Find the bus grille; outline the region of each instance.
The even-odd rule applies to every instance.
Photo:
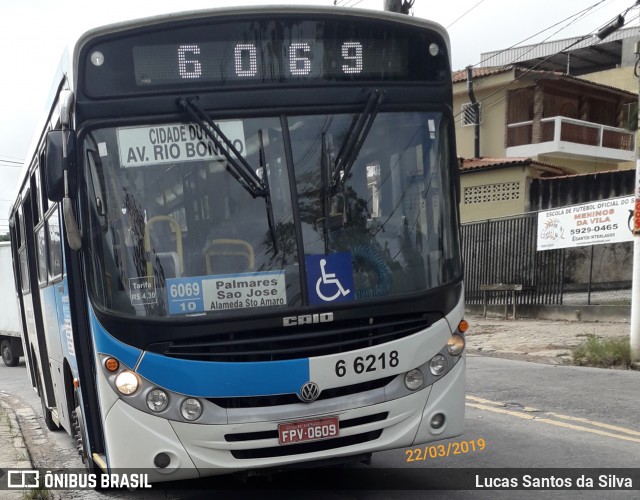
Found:
[[[244,450],[231,450],[232,456],[237,459],[256,459],[296,455],[316,452],[340,448],[359,444],[375,440],[381,436],[383,430],[376,430],[360,434],[328,440],[267,448],[263,448]]]
[[[333,322],[328,324],[305,325],[296,327],[246,331],[227,333],[214,333],[207,337],[191,341],[170,342],[148,346],[148,350],[176,358],[203,361],[232,362],[248,362],[284,360],[328,355],[370,347],[386,343],[412,335],[426,328],[440,317],[434,318],[422,313],[409,313],[378,318],[366,318]]]
[[[278,394],[276,395],[245,397],[207,398],[208,401],[213,403],[220,407],[228,409],[253,408],[277,406],[302,403],[296,394]],[[396,376],[390,376],[362,383],[339,387],[323,390],[317,400],[322,400],[362,393],[368,391],[384,387],[393,380]]]

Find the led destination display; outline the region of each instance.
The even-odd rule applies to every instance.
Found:
[[[132,36],[125,32],[111,35],[85,49],[84,70],[89,94],[96,97],[172,89],[248,85],[314,82],[323,83],[359,81],[403,81],[442,82],[449,78],[446,42],[436,34],[413,29],[409,26],[385,23],[374,19],[356,24],[337,18],[313,19],[300,15],[283,19],[223,20],[214,18],[202,20],[196,26],[164,28],[160,26],[149,32]]]
[[[310,40],[287,43],[267,41],[249,43],[235,42],[217,42],[133,47],[136,82],[139,86],[186,83],[195,81],[210,82],[239,81],[277,81],[300,78],[315,78],[328,79],[353,76],[378,78],[406,76],[407,70],[406,43],[391,41],[367,40],[338,41]]]

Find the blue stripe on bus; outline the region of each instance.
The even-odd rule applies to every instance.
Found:
[[[138,349],[123,343],[111,336],[98,321],[92,308],[90,307],[89,315],[90,317],[90,323],[94,338],[96,350],[99,353],[113,356],[119,360],[120,362],[133,369],[136,365],[142,351]]]
[[[182,394],[201,397],[234,397],[297,393],[302,385],[309,380],[309,361],[306,357],[302,359],[267,362],[226,363],[183,360],[146,352],[137,370],[140,375],[156,385]],[[142,351],[121,342],[110,335],[98,321],[90,307],[90,320],[97,352],[102,354],[114,356],[121,362],[132,369],[136,367]]]
[[[158,386],[186,395],[210,398],[221,397],[261,396],[277,394],[297,393],[302,385],[309,380],[309,360],[305,358],[301,359],[267,362],[228,363],[184,360],[172,358],[153,353],[145,352],[137,371],[140,375]]]

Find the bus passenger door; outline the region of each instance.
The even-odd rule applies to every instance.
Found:
[[[41,303],[41,296],[39,292],[38,263],[36,252],[35,220],[37,208],[34,207],[32,190],[27,190],[23,198],[22,210],[24,223],[25,251],[21,255],[21,267],[25,269],[28,276],[28,283],[23,283],[23,287],[27,286],[27,291],[23,292],[25,310],[26,328],[31,345],[27,348],[32,350],[33,364],[33,371],[36,383],[35,388],[41,398],[45,422],[48,427],[56,428],[52,423],[49,409],[56,406],[52,380],[49,365],[49,358],[45,333],[43,310]]]
[[[10,227],[11,241],[11,246],[13,257],[13,264],[14,280],[19,304],[22,334],[22,342],[25,362],[32,387],[36,389],[36,378],[34,372],[34,363],[30,346],[34,343],[30,338],[30,332],[27,327],[26,318],[26,308],[24,294],[29,282],[28,270],[26,266],[26,248],[24,242],[24,227],[22,211],[19,209],[12,215]],[[24,267],[22,264],[24,259]]]

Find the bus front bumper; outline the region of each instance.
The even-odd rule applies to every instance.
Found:
[[[407,396],[378,404],[351,408],[338,412],[320,411],[311,418],[338,417],[341,424],[339,438],[284,445],[278,443],[278,424],[290,422],[277,419],[236,424],[206,425],[172,421],[142,412],[118,400],[109,411],[105,420],[105,431],[109,467],[112,472],[135,469],[149,474],[149,483],[230,473],[255,468],[278,467],[304,462],[366,454],[378,451],[408,447],[458,436],[463,432],[464,414],[465,357],[462,357],[449,373],[432,385]],[[445,418],[445,424],[436,430],[430,425],[435,414],[442,414]],[[169,459],[167,467],[156,466],[160,453],[165,463]],[[260,415],[260,409],[247,409],[256,415]],[[311,419],[307,415],[302,420]],[[343,428],[345,421],[350,423]]]

